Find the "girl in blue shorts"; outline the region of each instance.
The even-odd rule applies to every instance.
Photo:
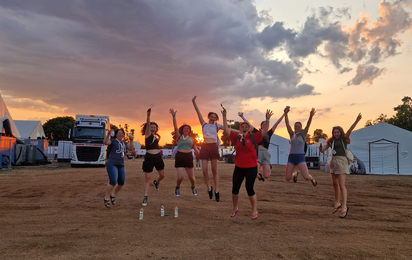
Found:
[[[312,108],[306,127],[303,130],[301,122],[296,122],[294,125],[294,132],[289,124],[288,113],[291,109],[287,106],[284,111],[285,113],[285,122],[288,132],[290,136],[290,148],[287,166],[285,176],[286,181],[290,181],[293,177],[294,182],[298,181],[297,180],[297,172],[294,172],[296,165],[305,180],[312,182],[313,186],[316,186],[317,184],[316,180],[310,175],[305,161],[305,153],[304,148],[306,140],[306,135],[310,126],[313,117],[316,112],[314,108]]]

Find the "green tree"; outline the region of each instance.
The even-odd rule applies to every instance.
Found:
[[[405,96],[402,100],[403,103],[394,108],[394,111],[396,111],[396,115],[389,119],[388,122],[394,125],[407,130],[412,131],[412,101],[411,97]]]
[[[69,140],[68,136],[70,128],[71,129],[73,129],[74,124],[75,120],[73,117],[69,116],[64,116],[66,117],[58,117],[48,120],[43,126],[44,131],[49,142],[54,141],[60,141],[60,140],[64,141]]]
[[[325,132],[324,134],[322,129],[316,129],[314,132],[312,139],[313,143],[318,143],[319,141],[319,139],[327,139],[328,137],[328,136]]]
[[[386,122],[404,129],[407,130],[412,131],[412,101],[411,97],[405,96],[402,100],[402,104],[395,107],[394,106],[394,111],[396,111],[396,114],[390,118],[388,118],[386,114],[381,114],[379,117],[372,121],[373,120],[368,120],[365,125],[366,127],[369,126],[377,124],[382,122]]]
[[[388,124],[389,118],[387,118],[387,115],[382,113],[379,117],[372,121],[373,120],[367,120],[365,124],[365,127],[368,126],[374,125],[382,122],[387,122]]]

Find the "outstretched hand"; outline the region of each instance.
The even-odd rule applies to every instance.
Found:
[[[177,111],[174,111],[173,107],[172,109],[169,110],[169,111],[172,115],[173,117],[176,116]]]
[[[266,118],[268,121],[273,114],[274,114],[273,111],[272,111],[268,109],[267,109],[266,114]]]
[[[223,116],[226,116],[227,114],[227,112],[225,108],[221,111],[221,112]]]
[[[359,121],[362,119],[362,115],[363,114],[359,113],[356,120]]]
[[[312,116],[314,116],[316,112],[315,108],[312,108],[311,113],[310,111],[310,116],[314,117]]]
[[[198,96],[194,96],[192,99],[192,102],[196,102],[195,101],[197,97]]]
[[[147,116],[150,116],[151,112],[151,108],[150,107],[147,111]]]
[[[284,113],[288,113],[290,110],[290,106],[286,106],[284,110]]]
[[[242,112],[238,112],[239,118],[240,116],[243,120],[244,113]]]

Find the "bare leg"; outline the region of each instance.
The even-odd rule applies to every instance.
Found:
[[[339,175],[332,173],[331,172],[331,177],[332,183],[334,190],[334,208],[337,208],[340,204],[340,198],[341,190],[340,190],[338,177]]]
[[[338,180],[339,186],[341,193],[342,201],[342,205],[341,212],[343,212],[347,210],[347,197],[346,180],[346,174],[338,174]]]
[[[252,215],[254,215],[258,213],[257,208],[257,198],[256,194],[252,196],[249,196],[249,198],[252,208]]]
[[[302,162],[304,163],[301,163],[297,166],[299,170],[301,173],[301,174],[305,180],[309,181],[313,178],[312,177],[309,173],[306,163],[307,162]]]
[[[105,199],[108,200],[110,199],[110,196],[115,186],[108,184],[107,185],[105,190],[106,192],[105,191],[106,195],[105,193]]]
[[[177,170],[177,178],[176,187],[180,188],[181,182],[183,181],[184,177],[184,168],[182,167],[176,168]]]
[[[164,170],[160,170],[159,172],[158,170],[158,177],[156,181],[158,182],[156,183],[160,183],[160,181],[165,177],[164,172]]]
[[[292,179],[294,170],[295,170],[295,166],[292,164],[288,163],[286,166],[286,168],[285,177],[286,181],[290,181]]]
[[[234,211],[238,210],[238,203],[239,195],[237,194],[232,194],[233,212]]]
[[[208,173],[208,160],[202,160],[202,168],[204,179],[206,185],[208,190],[212,189],[211,188],[210,181]]]
[[[121,186],[117,184],[116,185],[114,188],[114,190],[112,194],[112,197],[116,197],[118,193],[122,188],[124,186]]]
[[[217,192],[220,190],[218,189],[219,183],[219,177],[217,171],[217,161],[219,160],[215,159],[212,159],[211,161],[211,165],[213,177],[214,185],[215,185],[214,189],[215,187],[215,192]]]
[[[191,183],[191,187],[195,187],[195,183],[194,170],[193,168],[185,168],[187,175]]]
[[[262,166],[263,170],[263,176],[266,180],[267,179],[270,177],[271,172],[270,165],[266,164]]]
[[[151,173],[146,173],[145,171],[145,177],[144,192],[144,196],[147,196],[148,190],[150,185],[151,179]]]

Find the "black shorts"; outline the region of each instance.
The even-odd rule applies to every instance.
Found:
[[[204,160],[220,159],[220,156],[218,147],[216,143],[203,143],[200,150],[199,159]]]
[[[193,168],[193,157],[192,152],[187,153],[179,152],[179,150],[176,154],[175,159],[175,168],[181,168],[179,167],[188,168]]]
[[[162,156],[160,153],[156,154],[145,153],[145,158],[142,167],[143,171],[148,173],[152,172],[154,167],[155,167],[157,171],[163,170],[165,166],[163,161]]]

